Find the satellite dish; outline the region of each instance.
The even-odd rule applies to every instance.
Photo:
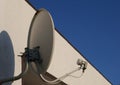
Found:
[[[54,24],[52,18],[50,14],[47,10],[42,8],[41,10],[40,8],[39,12],[38,10],[34,16],[32,21],[30,27],[28,38],[28,48],[31,49],[38,49],[39,53],[39,57],[41,58],[38,58],[40,62],[35,62],[34,64],[32,62],[32,66],[33,64],[36,70],[39,74],[41,74],[45,73],[48,68],[52,57],[51,54],[52,56],[53,45],[54,37],[53,39],[54,35]]]
[[[78,60],[78,63],[80,67],[79,67],[76,69],[62,76],[61,77],[54,80],[50,81],[45,78],[44,77],[43,75],[47,70],[49,66],[52,56],[51,56],[53,48],[54,34],[54,26],[52,18],[49,12],[43,8],[36,12],[36,14],[34,16],[32,21],[31,24],[28,37],[28,45],[25,53],[28,54],[28,59],[31,63],[32,60],[33,62],[31,66],[36,73],[37,71],[37,73],[41,78],[41,79],[47,83],[52,84],[56,84],[60,82],[61,82],[61,80],[65,78],[71,74],[75,72],[80,70],[81,69],[86,69],[85,66],[85,64],[81,62],[82,60],[79,62]],[[34,65],[34,69],[33,67]]]
[[[25,52],[21,55],[20,55],[25,61],[25,68],[23,72],[17,76],[13,77],[11,77],[0,80],[0,85],[4,83],[17,80],[21,78],[28,72],[29,66],[30,65],[33,69],[39,76],[44,81],[47,83],[52,84],[56,84],[60,82],[65,78],[71,74],[75,72],[80,70],[81,69],[82,69],[84,73],[84,69],[85,70],[87,66],[87,62],[80,60],[77,61],[77,63],[79,66],[78,68],[68,73],[67,73],[59,78],[58,78],[54,80],[50,81],[44,78],[43,74],[46,72],[49,66],[51,61],[52,55],[54,36],[54,24],[52,18],[50,14],[47,10],[42,8],[38,11],[37,11],[32,20],[29,31],[28,36],[27,48],[25,48]],[[4,65],[6,68],[8,65],[9,62],[11,65],[7,70],[2,69],[2,71],[7,71],[12,75],[13,75],[14,67],[14,54],[12,44],[8,35],[4,30],[0,35],[0,40],[2,43],[0,42],[0,52],[2,60],[8,60],[8,62],[5,62]],[[2,65],[3,67],[3,63],[0,58],[0,66]],[[2,49],[5,48],[9,48],[5,50]],[[3,47],[6,46],[8,47]],[[5,58],[7,57],[8,59]]]
[[[6,31],[2,31],[0,34],[0,79],[11,77],[15,76],[14,75],[15,64],[14,61],[14,52],[12,42],[7,32]],[[12,84],[10,83],[6,84],[8,85]]]

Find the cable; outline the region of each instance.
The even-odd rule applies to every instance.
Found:
[[[42,79],[44,81],[49,84],[53,84],[51,85],[56,84],[57,84],[61,82],[61,80],[59,79],[57,79],[50,81],[44,78],[44,77],[41,73],[40,76]]]
[[[80,76],[69,75],[70,77],[77,78],[81,78],[83,75],[83,71]]]
[[[74,73],[75,72],[80,70],[82,68],[80,67],[76,69],[68,73],[67,73],[59,78],[58,78],[54,80],[50,81],[44,78],[44,77],[41,73],[40,76],[42,79],[44,81],[50,84],[58,84],[59,83],[67,77],[71,75],[70,74]]]

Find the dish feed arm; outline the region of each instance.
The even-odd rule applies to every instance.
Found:
[[[84,61],[80,59],[78,59],[77,64],[77,65],[81,66],[77,68],[68,73],[67,73],[59,78],[58,78],[54,80],[50,81],[44,78],[44,77],[41,73],[40,75],[41,79],[45,82],[49,84],[58,84],[59,83],[67,77],[72,75],[70,74],[72,74],[80,70],[82,70],[82,73],[84,73],[84,72],[87,67],[87,62]],[[74,77],[76,78],[81,78],[79,77]],[[71,76],[73,77],[75,76]]]
[[[25,70],[17,76],[13,77],[0,80],[0,85],[4,84],[2,83],[12,82],[21,78],[27,73],[28,69],[28,61],[29,60],[25,59]]]

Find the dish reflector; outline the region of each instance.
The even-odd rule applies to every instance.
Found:
[[[51,56],[53,48],[53,38],[54,24],[51,16],[49,12],[46,10],[42,8],[41,10],[40,8],[39,12],[38,10],[34,16],[32,21],[31,24],[28,37],[28,48],[31,49],[35,48],[36,47],[40,47],[39,52],[40,56],[42,60],[41,64],[39,63],[37,63],[31,64],[34,65],[35,68],[33,69],[37,69],[37,73],[38,72],[41,74],[45,73],[49,66],[52,56]]]

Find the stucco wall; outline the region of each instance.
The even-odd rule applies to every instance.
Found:
[[[55,32],[55,40],[54,42],[55,46],[54,44],[53,58],[50,66],[48,70],[48,72],[57,77],[60,77],[61,75],[65,75],[64,74],[69,72],[77,68],[79,66],[76,63],[77,59],[82,59],[88,62],[88,64],[87,69],[86,69],[84,74],[79,78],[75,78],[70,76],[68,77],[64,80],[63,81],[67,83],[69,85],[111,85],[96,69],[86,60],[85,60],[81,54],[74,49],[75,48],[71,46],[56,30]],[[79,71],[77,72],[71,75],[77,76],[77,77],[81,75],[82,71]]]

